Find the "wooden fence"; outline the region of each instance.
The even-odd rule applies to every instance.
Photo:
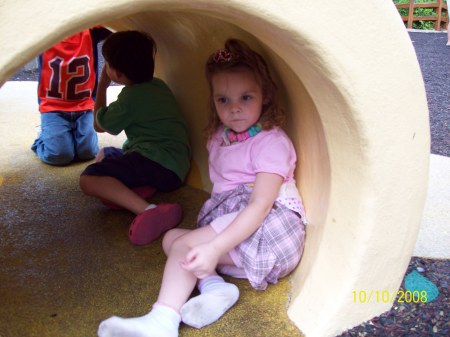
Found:
[[[407,28],[412,28],[413,21],[435,21],[435,30],[447,29],[448,19],[448,15],[447,4],[442,0],[437,0],[436,2],[422,3],[414,3],[414,0],[409,0],[409,3],[403,4],[397,4],[395,5],[397,9],[404,8],[409,10],[407,16],[402,16],[402,20],[407,23]],[[414,16],[414,8],[431,8],[435,9],[437,16]]]

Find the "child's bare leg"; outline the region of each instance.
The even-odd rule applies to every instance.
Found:
[[[215,274],[197,282],[200,293],[202,294],[191,299],[181,307],[181,314],[183,322],[193,327],[200,328],[210,324],[214,322],[222,316],[229,308],[235,304],[239,296],[239,289],[233,284],[225,282],[222,277]],[[173,229],[166,234],[163,240],[163,248],[167,255],[170,250],[174,242],[179,238],[192,231],[185,229]],[[219,264],[234,265],[233,261],[228,254],[220,258]],[[213,236],[216,235],[214,231]],[[205,227],[211,229],[211,227]]]
[[[100,325],[98,333],[100,337],[133,337],[178,336],[178,326],[180,321],[179,310],[189,297],[197,282],[197,278],[192,274],[181,267],[181,264],[190,248],[198,244],[210,241],[216,234],[212,228],[204,227],[193,231],[179,232],[175,232],[175,234],[182,234],[172,241],[169,251],[169,255],[164,272],[162,284],[158,300],[149,314],[140,317],[125,319],[117,317],[112,317],[102,322]],[[220,263],[225,263],[230,258],[225,256],[220,259]]]
[[[149,205],[149,203],[140,197],[120,181],[113,177],[101,176],[96,176],[82,175],[80,178],[80,187],[85,194],[103,199],[105,199],[130,211],[137,215],[143,212]]]
[[[165,267],[162,283],[157,303],[161,303],[171,307],[178,311],[187,300],[195,287],[197,282],[197,277],[190,272],[181,267],[181,263],[185,258],[191,248],[202,243],[209,242],[217,235],[211,227],[207,226],[186,232],[175,239],[169,248],[167,261]],[[177,234],[177,232],[170,232]]]

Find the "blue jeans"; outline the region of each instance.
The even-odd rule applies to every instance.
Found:
[[[86,111],[68,112],[53,112],[41,113],[41,133],[35,141],[31,148],[43,162],[53,165],[64,165],[68,164],[74,160],[78,160],[82,161],[89,160],[95,157],[98,151],[98,141],[97,134],[93,127],[93,113],[91,109]]]

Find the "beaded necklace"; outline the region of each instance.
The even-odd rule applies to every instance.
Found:
[[[241,132],[238,133],[227,127],[224,128],[224,131],[222,136],[223,140],[223,144],[227,146],[231,145],[234,143],[241,142],[247,140],[247,139],[256,135],[262,130],[261,125],[260,123],[255,124],[245,131]]]

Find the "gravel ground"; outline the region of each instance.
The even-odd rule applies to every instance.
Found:
[[[416,51],[416,54],[420,65],[425,84],[430,115],[431,143],[431,153],[440,155],[450,157],[450,46],[446,46],[447,36],[445,32],[434,33],[414,32],[409,32],[410,36]]]
[[[429,259],[413,257],[410,262],[406,275],[414,270],[418,270],[427,278],[436,285],[439,291],[439,296],[433,301],[426,303],[416,303],[396,298],[391,310],[340,335],[339,337],[385,336],[400,337],[439,337],[450,336],[450,260]],[[431,153],[450,157],[450,47],[446,46],[447,37],[446,33],[409,32],[412,41],[415,48],[424,79],[430,115],[431,143]],[[38,74],[37,70],[27,71],[23,69],[10,78],[14,81],[36,81]],[[405,290],[403,282],[401,290]]]

